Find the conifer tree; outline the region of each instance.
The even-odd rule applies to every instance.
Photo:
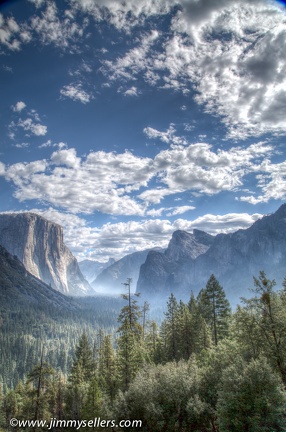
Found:
[[[286,302],[285,283],[282,290],[277,292],[273,290],[276,284],[275,280],[271,280],[267,279],[265,272],[261,271],[258,278],[254,277],[254,290],[255,296],[248,300],[244,300],[245,306],[244,311],[251,320],[254,327],[253,332],[255,332],[257,342],[259,346],[256,351],[262,351],[267,357],[273,366],[275,366],[281,377],[286,388],[286,342],[285,338],[286,330]],[[249,332],[246,327],[250,320],[244,319],[242,323],[240,320],[240,326],[244,331],[245,338],[248,342],[248,336]]]
[[[55,374],[54,370],[49,364],[44,361],[44,349],[42,349],[41,359],[39,364],[32,369],[28,376],[27,383],[31,383],[30,400],[33,405],[32,412],[33,410],[33,419],[36,420],[45,418],[50,416],[50,405],[52,382],[52,378]]]
[[[167,361],[178,360],[179,356],[179,348],[178,325],[178,315],[179,307],[176,299],[173,293],[172,293],[167,303],[167,310],[165,313],[165,318],[164,323],[162,327],[162,335],[165,341],[166,353]]]
[[[106,335],[103,339],[103,344],[99,361],[99,366],[98,370],[99,378],[101,383],[101,387],[106,392],[112,402],[116,394],[117,388],[117,379],[116,360],[114,350],[112,344],[111,335]]]
[[[143,343],[142,333],[142,327],[139,322],[141,315],[140,308],[135,297],[138,297],[139,294],[131,295],[131,283],[132,281],[129,277],[124,285],[127,289],[127,294],[123,294],[122,297],[127,301],[127,305],[121,309],[118,319],[120,325],[118,329],[119,336],[117,339],[117,363],[119,378],[122,387],[125,391],[144,361],[143,354],[140,344]]]
[[[83,333],[80,339],[75,352],[75,356],[69,377],[69,382],[67,398],[67,408],[72,418],[76,420],[82,418],[82,412],[83,406],[87,392],[88,384],[89,380],[95,375],[95,364],[93,356],[93,351],[90,343],[85,333]]]
[[[212,274],[209,279],[207,283],[206,288],[201,290],[198,298],[199,306],[199,310],[209,326],[210,327],[214,344],[217,345],[219,340],[223,339],[227,335],[231,313],[230,305],[226,297],[225,293],[223,289],[213,274]]]
[[[188,360],[191,355],[194,351],[194,347],[195,337],[192,326],[192,318],[191,314],[187,305],[180,301],[178,312],[177,322],[178,332],[178,344],[179,358],[182,359]]]

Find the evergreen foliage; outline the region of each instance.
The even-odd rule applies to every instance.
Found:
[[[213,275],[197,298],[192,294],[188,303],[178,302],[172,293],[166,307],[165,318],[159,328],[156,322],[147,320],[148,304],[140,308],[137,297],[131,294],[129,278],[125,284],[127,291],[118,310],[118,327],[100,328],[92,313],[93,308],[85,303],[82,307],[87,316],[77,311],[65,316],[39,309],[20,314],[16,307],[1,312],[3,350],[1,354],[2,365],[8,357],[8,366],[1,369],[1,378],[4,383],[0,388],[0,424],[5,432],[11,418],[24,419],[63,419],[86,420],[96,418],[115,419],[117,423],[122,419],[142,420],[142,427],[129,427],[130,431],[137,430],[159,432],[270,432],[286,430],[286,393],[285,389],[286,329],[286,279],[281,290],[274,291],[275,282],[267,279],[262,271],[258,278],[254,278],[253,298],[246,300],[232,315],[223,289]],[[106,427],[105,431],[124,430],[119,428]],[[58,427],[54,432],[75,429]],[[9,381],[10,371],[14,379]],[[20,358],[17,364],[13,358]]]

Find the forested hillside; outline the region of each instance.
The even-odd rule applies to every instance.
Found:
[[[169,297],[164,320],[159,328],[154,321],[148,321],[148,302],[139,307],[137,296],[130,293],[130,281],[126,281],[127,293],[123,296],[124,303],[118,315],[118,325],[115,332],[97,331],[97,336],[91,319],[82,326],[75,322],[58,334],[61,356],[53,358],[51,347],[41,336],[48,330],[33,323],[40,333],[34,336],[34,343],[41,346],[41,353],[36,362],[32,362],[28,373],[13,388],[2,390],[2,403],[1,420],[5,431],[11,418],[36,420],[65,419],[76,421],[77,430],[124,430],[118,426],[122,419],[129,420],[129,430],[155,432],[191,431],[202,432],[248,432],[284,431],[286,427],[286,282],[276,291],[275,281],[270,281],[262,271],[258,278],[254,278],[252,297],[232,312],[224,290],[213,274],[197,297],[191,296],[188,303],[178,302],[173,294]],[[67,338],[74,339],[79,329],[84,330],[77,340],[74,355],[70,357],[71,352]],[[70,423],[70,428],[58,426],[54,423],[52,428],[44,425],[41,430],[75,430],[75,424]],[[93,425],[87,428],[87,422],[95,418],[110,422]],[[141,427],[132,421],[142,420]],[[60,330],[55,322],[54,333]],[[35,347],[29,351],[31,357]]]

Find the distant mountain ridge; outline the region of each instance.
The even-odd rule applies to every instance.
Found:
[[[64,243],[63,238],[63,230],[61,226],[47,220],[39,215],[27,212],[28,213],[11,213],[0,214],[0,244],[7,249],[9,253],[18,257],[28,271],[33,275],[55,289],[67,295],[84,295],[93,294],[93,290],[83,276],[80,270],[76,259]]]
[[[86,280],[90,283],[92,283],[101,272],[108,267],[115,263],[115,259],[110,257],[108,261],[103,263],[98,261],[95,261],[88,259],[83,260],[78,263],[81,271]]]
[[[137,284],[137,292],[141,293],[145,296],[169,295],[172,290],[172,284],[174,275],[178,273],[181,267],[187,265],[201,255],[207,252],[213,242],[215,237],[200,230],[195,230],[191,233],[180,230],[174,232],[167,248],[164,253],[152,250],[148,254],[145,263],[141,265],[139,277]]]
[[[196,295],[201,288],[205,287],[207,281],[211,274],[215,275],[224,288],[228,296],[233,303],[238,302],[240,297],[248,295],[248,289],[253,286],[253,276],[257,276],[260,270],[264,270],[268,278],[275,279],[279,285],[286,275],[286,204],[283,204],[276,212],[256,221],[252,226],[245,230],[241,229],[231,234],[219,234],[212,239],[209,246],[204,252],[194,256],[190,248],[186,248],[184,238],[189,238],[190,234],[183,235],[179,232],[175,232],[167,249],[164,254],[149,252],[146,261],[141,267],[136,290],[141,292],[143,296],[167,296],[172,292],[179,297],[188,298],[192,290]],[[183,250],[183,257],[179,257],[171,251],[173,250],[174,237],[178,239],[176,250]]]
[[[132,279],[131,291],[136,291],[136,285],[139,275],[140,267],[145,261],[148,253],[150,249],[142,251],[136,252],[127,255],[122,258],[102,271],[91,284],[94,290],[98,293],[106,293],[113,294],[117,295],[125,291],[122,285],[126,281],[127,277]]]

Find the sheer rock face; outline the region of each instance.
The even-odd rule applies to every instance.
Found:
[[[0,245],[0,300],[1,306],[8,307],[21,307],[19,308],[34,306],[44,308],[51,307],[63,310],[76,310],[80,308],[75,299],[69,298],[52,288],[28,272],[22,263],[16,257],[11,255],[4,247]]]
[[[141,266],[140,273],[137,285],[137,291],[145,295],[155,295],[159,294],[164,295],[168,295],[173,291],[174,279],[175,275],[179,278],[181,284],[180,268],[189,267],[196,258],[206,252],[214,241],[214,237],[200,230],[194,230],[192,234],[179,230],[174,232],[170,241],[168,247],[164,253],[154,251],[150,251],[148,255],[145,263]],[[184,290],[183,286],[179,289]]]
[[[0,244],[6,248],[11,254],[17,256],[30,273],[55,289],[67,295],[82,295],[91,294],[93,291],[81,273],[76,259],[63,242],[63,231],[61,226],[47,220],[42,217],[32,213],[13,213],[9,214],[0,214]]]
[[[141,267],[137,288],[143,295],[158,294],[167,296],[172,292],[179,297],[189,297],[192,290],[196,295],[201,288],[205,287],[210,274],[214,274],[224,288],[229,298],[233,303],[238,302],[240,297],[250,295],[249,288],[253,287],[253,276],[257,277],[260,270],[264,270],[268,278],[275,279],[279,286],[286,275],[286,204],[284,204],[274,214],[263,217],[246,230],[242,229],[230,234],[221,234],[211,238],[206,233],[194,231],[193,235],[201,245],[196,246],[193,239],[189,237],[193,234],[175,232],[165,254],[149,253],[145,262]]]

